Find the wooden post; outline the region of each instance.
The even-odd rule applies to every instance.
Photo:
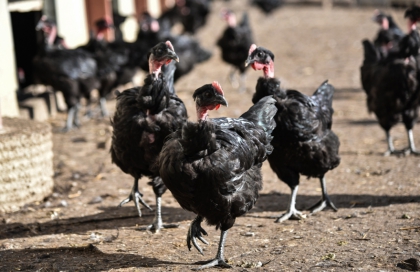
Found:
[[[0,132],[3,128],[2,122],[1,109],[1,100],[0,102]]]
[[[147,0],[135,0],[135,6],[137,19],[139,20],[143,13],[148,10]]]
[[[95,23],[97,20],[102,19],[106,17],[110,19],[112,23],[112,19],[113,17],[112,14],[112,5],[111,0],[85,0],[87,19],[89,31],[96,30]],[[114,33],[113,29],[108,29],[105,35],[106,40],[111,41],[115,40],[114,39]]]

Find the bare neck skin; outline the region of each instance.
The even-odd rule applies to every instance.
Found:
[[[105,36],[106,29],[98,29],[96,35],[96,40],[100,41],[104,40]]]
[[[205,121],[207,118],[209,113],[209,109],[205,107],[201,107],[197,105],[196,106],[197,117],[198,121]]]
[[[407,21],[408,28],[408,32],[411,33],[411,32],[416,30],[416,21],[411,21],[413,20],[409,19]]]
[[[386,17],[382,19],[381,26],[383,30],[388,30],[389,28],[389,21]]]
[[[225,19],[229,27],[233,28],[237,26],[237,22],[236,17],[234,14],[230,14],[226,16],[226,19]]]
[[[47,41],[48,45],[52,46],[57,35],[57,30],[56,26],[52,25],[48,34],[48,38]]]
[[[158,79],[158,77],[161,72],[161,68],[165,62],[160,62],[155,60],[153,54],[151,54],[149,58],[149,73],[152,74],[154,79]]]

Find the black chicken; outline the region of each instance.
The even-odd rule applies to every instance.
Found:
[[[161,216],[161,197],[166,189],[158,173],[154,172],[152,168],[163,145],[166,136],[180,128],[187,119],[187,114],[184,104],[174,93],[170,94],[166,80],[161,71],[162,66],[169,63],[173,60],[179,61],[171,43],[167,41],[158,44],[149,51],[149,58],[150,74],[145,78],[143,87],[131,88],[118,94],[117,99],[116,111],[112,122],[113,132],[111,151],[112,162],[119,166],[122,171],[134,177],[134,184],[129,197],[121,202],[120,206],[130,201],[134,201],[139,214],[141,217],[140,203],[151,209],[142,199],[142,195],[138,190],[138,181],[143,175],[152,178],[151,183],[156,197],[156,215],[153,223],[149,227],[157,231],[163,227]]]
[[[78,112],[80,107],[80,98],[84,97],[89,98],[90,93],[93,89],[98,87],[98,83],[96,78],[97,68],[97,63],[91,54],[78,50],[70,50],[58,47],[54,43],[57,30],[55,24],[50,20],[41,19],[37,26],[37,30],[42,30],[46,36],[43,44],[39,47],[39,51],[33,60],[34,74],[34,82],[51,86],[56,91],[62,91],[68,110],[68,114],[66,124],[63,130],[66,131],[70,129],[74,126],[79,126]]]
[[[109,48],[108,43],[104,38],[106,32],[112,25],[109,20],[103,19],[95,21],[96,33],[92,35],[90,39],[86,45],[80,46],[77,49],[86,51],[92,54],[96,61],[97,65],[97,72],[96,76],[99,82],[99,86],[98,90],[99,94],[99,100],[101,112],[103,116],[109,116],[106,104],[106,97],[112,90],[115,87],[117,79],[117,73],[123,63],[119,61],[121,57],[116,54]],[[90,116],[90,110],[88,114]]]
[[[283,1],[281,0],[252,0],[252,4],[259,7],[265,14],[269,14],[279,7],[283,4]]]
[[[264,48],[252,44],[246,65],[250,64],[254,70],[263,70],[265,76],[259,78],[256,87],[256,92],[253,97],[253,103],[258,103],[264,96],[273,95],[276,100],[277,113],[275,119],[277,126],[272,135],[274,136],[272,143],[274,150],[268,158],[271,167],[278,177],[291,188],[291,201],[287,212],[278,218],[276,222],[281,222],[290,218],[301,219],[303,214],[295,208],[295,204],[300,175],[303,175],[320,179],[322,191],[322,199],[310,209],[312,213],[320,211],[327,206],[337,210],[327,194],[325,173],[339,165],[340,159],[338,152],[340,143],[338,138],[331,129],[333,112],[332,101],[334,90],[333,86],[325,82],[309,97],[295,90],[284,90],[280,88],[280,81],[274,77],[274,56],[272,52]]]
[[[187,35],[171,35],[167,28],[162,28],[159,21],[147,14],[143,14],[143,20],[140,24],[140,31],[136,43],[142,48],[149,46],[151,42],[161,42],[167,40],[169,40],[177,50],[177,54],[182,61],[176,64],[176,69],[174,77],[175,82],[180,78],[192,71],[195,66],[196,65],[207,60],[212,56],[211,52],[201,47],[200,43],[195,39]],[[148,71],[148,62],[146,57],[143,57],[141,63],[141,67],[144,71]]]
[[[224,248],[227,232],[234,224],[236,217],[243,215],[253,207],[259,195],[258,191],[262,188],[261,165],[272,150],[270,143],[271,133],[275,126],[273,118],[277,110],[274,105],[275,100],[269,97],[263,99],[251,108],[238,119],[228,118],[207,119],[208,111],[227,104],[220,86],[217,82],[205,85],[196,90],[193,95],[196,103],[198,123],[187,122],[182,128],[168,137],[159,157],[159,173],[165,184],[182,207],[187,210],[194,212],[197,216],[191,223],[187,236],[187,246],[191,251],[191,242],[202,255],[202,250],[197,243],[196,238],[208,245],[202,236],[208,233],[200,226],[204,218],[209,224],[221,229],[221,233],[218,251],[215,259],[198,268],[202,269],[215,266],[230,267],[224,260]]]
[[[248,16],[247,12],[244,12],[241,23],[237,24],[236,15],[230,10],[223,10],[222,13],[223,18],[225,19],[228,25],[220,39],[218,40],[217,44],[220,48],[222,53],[222,59],[229,64],[233,65],[234,69],[230,75],[230,79],[231,83],[234,82],[234,74],[238,69],[241,76],[240,85],[239,83],[240,90],[244,90],[244,75],[246,68],[244,65],[244,61],[248,58],[248,51],[250,47],[253,43],[253,37],[251,28],[250,28]]]
[[[374,41],[374,45],[377,47],[382,58],[387,57],[389,50],[397,50],[399,41],[403,38],[405,34],[403,32],[395,22],[391,15],[387,15],[379,10],[375,10],[373,20],[380,25],[380,29],[378,32],[377,36]]]
[[[398,154],[405,151],[395,151],[390,133],[390,129],[399,122],[401,116],[407,132],[409,144],[408,151],[413,154],[420,154],[416,150],[414,142],[412,129],[418,116],[418,109],[420,96],[419,79],[419,58],[418,54],[420,43],[420,36],[416,28],[416,23],[420,17],[420,7],[415,6],[406,11],[405,16],[409,21],[409,33],[402,38],[398,45],[398,50],[391,53],[384,59],[380,58],[377,50],[371,42],[367,40],[363,40],[364,54],[364,61],[361,67],[361,79],[363,88],[367,95],[367,104],[369,112],[374,112],[381,127],[385,130],[388,147],[385,155]]]

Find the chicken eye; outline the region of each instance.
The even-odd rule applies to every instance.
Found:
[[[207,97],[207,98],[211,96],[211,93],[207,92],[205,93],[205,97]]]
[[[262,52],[258,52],[257,56],[258,54],[258,57],[262,57],[263,55],[263,53]]]

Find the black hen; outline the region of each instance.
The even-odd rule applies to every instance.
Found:
[[[252,4],[259,7],[264,13],[269,14],[279,7],[283,4],[283,1],[281,0],[252,0]]]
[[[251,108],[238,119],[228,118],[207,119],[208,111],[227,104],[220,85],[216,82],[202,86],[193,93],[196,103],[198,122],[194,123],[189,122],[181,129],[169,136],[159,157],[159,172],[165,184],[182,207],[197,214],[190,226],[187,237],[187,246],[191,251],[191,242],[198,251],[203,254],[196,240],[197,238],[204,243],[209,244],[203,239],[202,234],[206,235],[205,230],[200,226],[204,218],[209,224],[221,229],[221,234],[217,257],[198,269],[216,266],[231,267],[225,263],[223,253],[227,232],[234,224],[236,217],[243,215],[253,207],[259,195],[258,191],[262,188],[261,165],[273,148],[270,144],[271,133],[275,126],[273,118],[277,110],[274,105],[275,100],[269,97],[263,99]]]
[[[176,64],[176,69],[174,77],[175,82],[180,78],[192,71],[195,66],[196,65],[207,60],[212,56],[211,52],[203,48],[197,40],[187,35],[171,35],[166,28],[162,28],[160,22],[149,15],[145,13],[143,20],[140,24],[141,28],[138,37],[137,44],[142,48],[149,45],[152,41],[159,42],[169,40],[177,50],[177,54],[181,61]],[[141,64],[141,68],[146,71],[148,70],[147,58],[143,57]]]
[[[378,23],[381,27],[374,41],[374,45],[378,48],[383,58],[388,55],[388,51],[393,50],[397,50],[399,41],[404,37],[404,33],[394,21],[391,15],[387,15],[379,10],[375,10],[373,20]]]
[[[328,206],[336,210],[327,193],[326,187],[325,174],[339,165],[340,159],[338,152],[340,143],[338,138],[331,129],[333,112],[332,101],[334,90],[333,86],[325,82],[310,97],[294,90],[284,90],[280,88],[280,81],[274,78],[274,56],[272,52],[264,48],[253,45],[250,49],[250,54],[246,63],[251,65],[255,70],[264,70],[264,77],[259,78],[256,87],[256,92],[253,98],[253,103],[257,103],[261,99],[268,95],[273,95],[276,100],[277,114],[275,118],[277,126],[273,133],[274,138],[272,142],[275,151],[267,158],[271,167],[278,177],[290,187],[292,192],[290,204],[287,213],[279,217],[276,222],[281,222],[292,217],[298,219],[302,218],[302,213],[295,208],[295,204],[300,175],[317,178],[320,180],[322,189],[322,199],[310,209],[312,213],[318,212]]]
[[[80,107],[80,98],[84,97],[88,98],[92,90],[98,87],[98,83],[96,78],[97,68],[97,63],[91,54],[78,50],[70,50],[61,48],[54,45],[55,37],[57,30],[55,25],[52,21],[44,20],[45,16],[37,26],[37,29],[42,29],[46,35],[44,42],[39,48],[37,56],[33,59],[34,75],[35,82],[42,84],[51,86],[56,91],[62,91],[68,110],[68,115],[64,131],[71,129],[74,125],[79,126],[78,112]]]
[[[253,43],[253,37],[249,22],[248,15],[245,11],[243,15],[242,20],[238,25],[236,19],[236,15],[232,11],[228,10],[223,10],[222,14],[228,25],[220,39],[218,40],[217,45],[220,47],[222,55],[222,59],[229,64],[233,65],[234,69],[230,75],[231,82],[234,82],[233,77],[236,70],[239,70],[241,76],[240,89],[243,90],[244,88],[244,73],[246,69],[244,63],[248,56],[248,51],[250,47]]]
[[[419,59],[418,52],[420,44],[420,36],[416,28],[416,23],[420,17],[420,8],[416,6],[411,8],[406,11],[406,16],[409,20],[409,33],[400,40],[398,50],[384,59],[378,57],[378,52],[371,42],[367,40],[363,40],[364,54],[364,61],[361,67],[361,75],[362,85],[367,95],[367,104],[369,112],[374,112],[381,127],[385,130],[388,147],[385,155],[398,154],[403,151],[395,151],[390,133],[391,128],[398,123],[401,117],[407,131],[409,143],[409,152],[413,154],[419,154],[415,148],[412,130],[415,122],[418,116],[418,108],[420,96],[419,81]]]
[[[170,42],[160,43],[151,49],[149,53],[150,73],[145,79],[143,87],[138,87],[126,90],[118,94],[117,99],[116,111],[112,122],[113,132],[111,151],[112,162],[118,165],[122,171],[134,177],[134,185],[128,198],[122,201],[121,205],[133,200],[141,217],[140,203],[151,209],[142,199],[142,195],[138,190],[138,180],[143,176],[150,177],[154,192],[156,196],[156,216],[149,228],[153,228],[157,231],[163,227],[160,210],[161,195],[167,190],[158,174],[152,168],[162,148],[165,137],[180,128],[187,119],[186,109],[182,101],[174,94],[169,91],[167,82],[161,71],[162,66],[178,58]]]

